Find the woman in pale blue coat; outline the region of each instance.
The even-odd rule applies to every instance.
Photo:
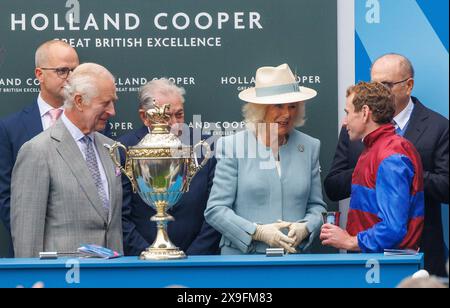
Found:
[[[213,185],[205,212],[207,223],[223,234],[220,245],[222,254],[234,254],[265,253],[267,247],[283,248],[288,252],[293,253],[306,250],[320,231],[322,220],[322,214],[327,209],[322,197],[319,160],[320,144],[318,140],[294,129],[304,123],[304,102],[318,94],[314,90],[304,87],[299,87],[292,72],[286,63],[277,67],[263,67],[256,70],[255,87],[242,91],[238,96],[248,103],[242,108],[248,129],[231,136],[223,137],[217,141],[216,148],[217,163]]]

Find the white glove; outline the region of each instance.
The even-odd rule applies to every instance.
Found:
[[[289,252],[294,253],[297,251],[291,246],[294,244],[294,240],[283,234],[280,230],[289,227],[290,223],[286,222],[278,222],[276,223],[260,225],[257,225],[256,231],[252,237],[254,240],[261,241],[267,243],[271,247],[283,248]]]
[[[288,237],[294,240],[294,242],[293,247],[297,247],[302,241],[308,237],[310,233],[307,228],[305,222],[300,222],[302,223],[291,223],[289,226],[289,230]]]

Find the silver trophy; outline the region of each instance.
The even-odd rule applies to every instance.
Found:
[[[165,105],[160,108],[156,106],[147,111],[147,117],[151,123],[151,133],[147,134],[136,146],[127,148],[119,142],[110,147],[110,155],[115,164],[130,180],[134,193],[138,193],[145,203],[155,209],[156,213],[151,220],[156,222],[157,230],[156,238],[152,245],[140,254],[140,259],[149,260],[182,259],[186,257],[185,253],[173,244],[168,237],[167,224],[175,219],[166,212],[178,202],[183,193],[187,192],[191,181],[194,176],[209,160],[211,153],[209,145],[202,141],[192,147],[183,145],[177,136],[169,132],[168,122],[170,118],[167,114],[171,105]],[[206,149],[203,161],[199,166],[195,152],[199,146]],[[124,168],[118,159],[117,150],[120,148],[124,150],[126,159]]]

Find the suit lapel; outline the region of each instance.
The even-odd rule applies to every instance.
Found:
[[[135,134],[136,140],[135,140],[136,142],[131,146],[137,145],[149,132],[148,128],[145,125],[138,130],[137,130]]]
[[[37,103],[35,103],[30,106],[24,109],[23,112],[23,123],[28,134],[28,140],[31,139],[43,131],[42,121],[41,120],[39,108]]]
[[[107,218],[102,207],[102,203],[99,196],[94,182],[83,157],[75,141],[61,120],[59,120],[52,129],[51,136],[56,142],[56,149],[66,163],[73,175],[77,180],[80,186],[95,209],[104,220],[106,223]]]
[[[411,115],[409,122],[408,127],[405,133],[404,137],[410,141],[414,144],[416,144],[423,134],[427,128],[426,120],[428,116],[424,107],[417,99],[413,98],[414,105],[414,109]]]
[[[112,160],[107,149],[103,145],[101,137],[99,133],[95,133],[95,144],[101,163],[102,164],[107,178],[109,190],[110,207],[110,211],[109,220],[110,220],[114,213],[113,213],[115,202],[116,201],[114,188],[115,186],[115,176],[112,172],[115,170],[115,166],[113,165]]]

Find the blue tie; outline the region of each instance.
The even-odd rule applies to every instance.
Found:
[[[402,136],[403,136],[403,132],[399,125],[394,121],[396,120],[392,120],[392,124],[394,125],[396,134]]]
[[[82,140],[86,144],[85,152],[86,162],[89,170],[94,181],[96,187],[104,209],[108,218],[109,212],[109,204],[105,190],[102,184],[99,168],[96,156],[93,147],[92,141],[89,136],[85,136]]]

